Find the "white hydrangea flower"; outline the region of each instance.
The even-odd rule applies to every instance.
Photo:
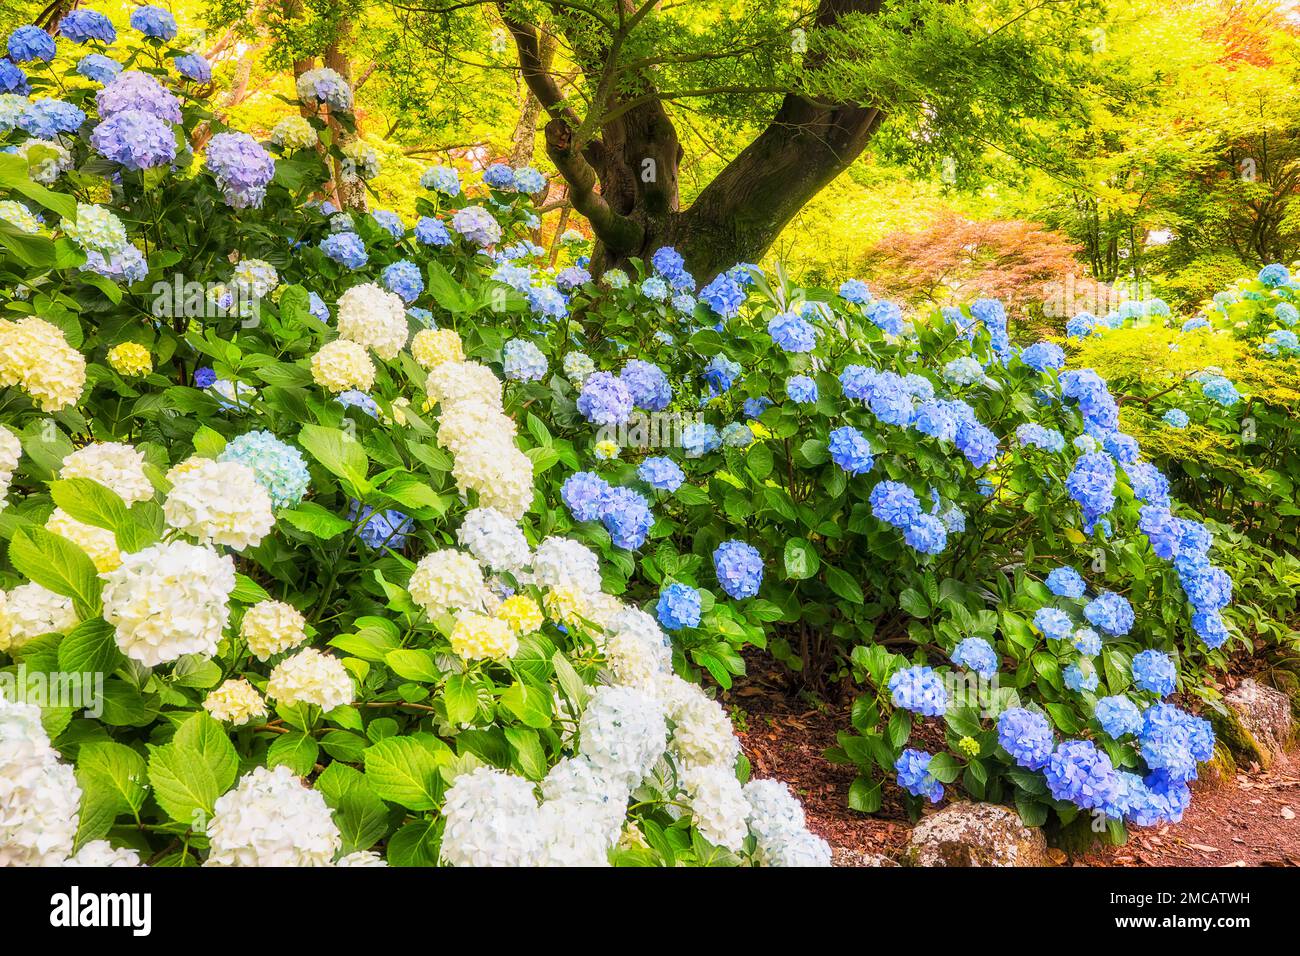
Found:
[[[242,260],[235,266],[230,284],[246,298],[260,299],[269,295],[280,283],[278,272],[272,264],[262,259],[250,258]]]
[[[586,593],[595,593],[601,591],[601,582],[598,557],[590,548],[573,539],[553,536],[543,540],[534,552],[532,566],[534,580],[541,587],[554,587],[569,586]]]
[[[540,809],[532,784],[526,779],[489,767],[481,767],[457,777],[447,792],[442,812],[445,824],[440,853],[443,860],[454,866],[477,867],[534,866],[540,852],[542,834]]]
[[[334,865],[338,867],[387,867],[388,863],[384,858],[374,851],[356,851],[340,858]]]
[[[228,722],[236,726],[246,724],[255,719],[266,719],[268,712],[265,701],[255,688],[246,679],[229,679],[211,691],[203,702],[203,707],[216,720]]]
[[[457,613],[450,637],[452,650],[465,660],[489,659],[502,660],[512,658],[519,648],[519,637],[506,621],[471,611]]]
[[[66,235],[87,251],[95,251],[109,257],[122,251],[128,242],[125,228],[118,217],[102,206],[77,202],[76,215],[74,220],[62,219],[61,226]]]
[[[250,468],[240,462],[193,458],[168,474],[175,481],[163,504],[164,515],[170,526],[193,536],[201,542],[227,545],[239,550],[257,546],[274,525],[275,521],[270,495]]]
[[[108,840],[95,840],[87,843],[73,856],[62,863],[62,867],[113,868],[140,867],[141,863],[138,851],[130,848],[115,848]]]
[[[828,867],[832,865],[832,851],[828,843],[822,838],[805,829],[794,834],[788,839],[764,851],[760,857],[761,865],[775,867]]]
[[[284,704],[303,702],[317,705],[325,712],[352,703],[355,693],[351,677],[342,663],[336,658],[312,648],[306,648],[278,664],[272,671],[267,683],[266,694],[271,699]]]
[[[562,801],[547,801],[539,811],[540,849],[532,865],[540,867],[601,867],[609,865],[608,853],[612,845],[592,823],[590,809],[585,803]]]
[[[0,510],[4,509],[7,503],[6,498],[13,476],[21,459],[22,451],[21,441],[15,433],[5,426],[0,425]]]
[[[583,713],[579,724],[580,752],[595,769],[631,789],[642,781],[666,748],[667,728],[662,708],[653,697],[631,688],[606,686],[596,689]]]
[[[438,419],[438,443],[455,455],[467,454],[480,446],[498,447],[512,444],[516,429],[513,420],[485,401],[463,401],[444,406]]]
[[[260,661],[266,661],[275,655],[297,646],[306,640],[306,621],[302,614],[289,604],[271,600],[263,600],[246,611],[240,626],[240,635],[247,643],[249,651]]]
[[[607,849],[618,841],[626,813],[629,796],[628,788],[621,782],[599,771],[584,757],[566,757],[553,766],[541,783],[541,790],[545,802],[565,802],[581,805],[586,808],[589,829],[603,835]]]
[[[22,646],[34,637],[50,633],[65,633],[75,627],[78,621],[71,599],[53,592],[34,582],[17,586],[8,592],[0,606],[0,651],[8,651]]]
[[[129,657],[148,666],[156,666],[189,654],[213,655],[229,617],[228,600],[235,586],[235,571],[232,557],[220,555],[212,548],[179,541],[159,543],[139,552],[125,556],[121,567],[104,575],[104,619],[115,626],[117,646]]]
[[[127,505],[154,498],[154,489],[145,472],[144,454],[128,444],[113,442],[102,442],[89,445],[71,453],[64,459],[59,474],[59,478],[84,478],[93,480],[116,493]]]
[[[433,616],[449,611],[482,609],[485,595],[485,583],[482,569],[471,556],[454,549],[444,549],[425,556],[417,565],[411,577],[408,588],[413,600]]]
[[[806,827],[805,814],[802,806],[783,782],[771,779],[754,779],[745,784],[743,792],[750,809],[748,818],[750,830],[756,837],[760,851],[783,842]]]
[[[520,520],[531,506],[535,493],[531,460],[511,442],[486,442],[459,453],[453,463],[453,477],[462,493],[475,492],[481,506],[494,508],[514,520]]]
[[[364,283],[348,289],[338,299],[337,331],[341,339],[352,341],[374,350],[379,357],[386,360],[393,360],[405,346],[409,335],[409,328],[402,298],[373,283]]]
[[[31,704],[10,701],[0,694],[0,866],[55,866],[72,855],[77,826],[81,794],[72,766],[60,762],[41,723],[41,708]]]
[[[604,652],[617,683],[640,688],[654,694],[656,683],[671,673],[671,644],[656,620],[644,611],[624,605],[607,626],[610,633],[604,644]]]
[[[270,136],[271,141],[278,146],[292,150],[310,148],[315,146],[318,141],[318,135],[314,127],[303,117],[299,115],[291,115],[279,121],[271,131]]]
[[[670,747],[684,766],[715,765],[731,770],[739,754],[740,745],[725,709],[716,701],[710,698],[700,686],[671,674],[663,683],[663,699],[666,712],[673,725]]]
[[[431,401],[445,405],[474,401],[480,401],[499,410],[502,406],[502,382],[489,367],[476,362],[444,361],[430,368],[425,387]]]
[[[236,786],[216,801],[212,818],[207,827],[211,850],[205,866],[248,867],[329,866],[341,845],[341,836],[322,795],[308,787],[285,766],[273,768],[258,767],[240,779]]]
[[[81,397],[86,382],[86,361],[81,352],[70,345],[59,327],[34,316],[29,316],[14,322],[0,319],[0,387],[20,386],[44,412],[56,412],[76,403]]]
[[[740,850],[748,832],[746,823],[750,808],[744,797],[740,783],[731,769],[718,765],[695,765],[687,768],[682,774],[682,783],[688,794],[688,799],[695,825],[701,834],[713,844],[734,851]]]
[[[458,541],[483,565],[495,572],[514,571],[527,565],[532,557],[526,540],[517,523],[493,508],[478,508],[468,511],[457,533]]]

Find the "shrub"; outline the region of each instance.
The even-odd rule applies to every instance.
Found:
[[[341,211],[308,198],[328,188],[326,160],[344,161],[335,132],[350,123],[351,92],[333,71],[317,70],[300,86],[308,117],[267,145],[224,127],[167,64],[171,51],[147,15],[152,37],[128,51],[132,68],[103,88],[68,69],[69,46],[26,78],[37,97],[59,86],[66,113],[85,113],[45,141],[6,121],[0,134],[0,282],[15,293],[0,324],[0,525],[8,549],[0,573],[0,778],[0,865],[63,862],[181,865],[688,864],[827,865],[829,847],[805,829],[801,807],[776,781],[750,781],[726,712],[699,687],[673,672],[671,643],[653,617],[601,588],[627,576],[563,533],[546,472],[577,457],[531,414],[520,437],[495,370],[503,335],[468,319],[505,286],[462,285],[452,273],[478,274],[513,255],[527,255],[536,171],[494,170],[491,187],[466,186],[448,169],[431,176],[415,229],[389,212]],[[45,100],[15,97],[3,105],[24,115]],[[435,328],[434,302],[453,327]],[[547,308],[566,307],[553,286]]]

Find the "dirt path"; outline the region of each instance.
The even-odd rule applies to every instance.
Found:
[[[774,777],[788,782],[804,802],[810,828],[849,856],[867,853],[896,859],[911,829],[896,785],[885,783],[881,812],[870,816],[848,809],[847,793],[856,775],[854,768],[831,764],[822,754],[836,743],[836,733],[850,725],[848,711],[792,700],[760,680],[752,680],[724,697],[756,777]],[[1051,854],[1059,863],[1088,866],[1300,866],[1300,753],[1293,753],[1266,771],[1243,772],[1219,788],[1195,791],[1191,807],[1180,824],[1148,829],[1133,828],[1126,846],[1098,848],[1071,860],[1057,850]]]

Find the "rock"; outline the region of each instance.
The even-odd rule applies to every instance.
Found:
[[[897,863],[884,855],[843,847],[832,847],[832,865],[838,867],[897,867]]]
[[[903,856],[903,865],[960,867],[971,866],[1042,866],[1047,864],[1046,841],[1040,829],[1025,827],[1014,810],[996,804],[959,802],[923,819],[915,828]]]
[[[1241,763],[1257,762],[1264,770],[1271,766],[1275,759],[1284,753],[1292,735],[1292,716],[1290,699],[1283,693],[1247,677],[1223,700],[1230,712],[1226,715],[1214,714],[1212,720],[1217,734]]]
[[[1211,790],[1225,785],[1234,779],[1237,769],[1231,750],[1220,739],[1216,743],[1212,758],[1198,767],[1198,777],[1190,782],[1190,786],[1193,791]]]

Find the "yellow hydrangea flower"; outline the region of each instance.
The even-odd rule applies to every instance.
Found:
[[[525,595],[514,595],[503,601],[495,610],[494,616],[508,624],[515,634],[520,635],[528,634],[539,630],[544,622],[544,616],[535,601]]]
[[[581,591],[574,587],[561,585],[549,590],[544,597],[544,603],[548,614],[553,618],[567,624],[577,624],[586,616],[588,609],[587,601]]]
[[[418,363],[427,370],[446,362],[464,362],[463,344],[459,335],[452,329],[424,329],[417,333],[411,343],[412,354]]]
[[[477,612],[468,611],[458,614],[450,638],[453,651],[466,660],[489,659],[501,660],[511,658],[518,651],[518,637],[506,622]]]
[[[108,352],[107,359],[110,366],[120,375],[127,378],[148,375],[152,370],[152,358],[148,349],[138,343],[130,342],[124,342],[115,346]]]

